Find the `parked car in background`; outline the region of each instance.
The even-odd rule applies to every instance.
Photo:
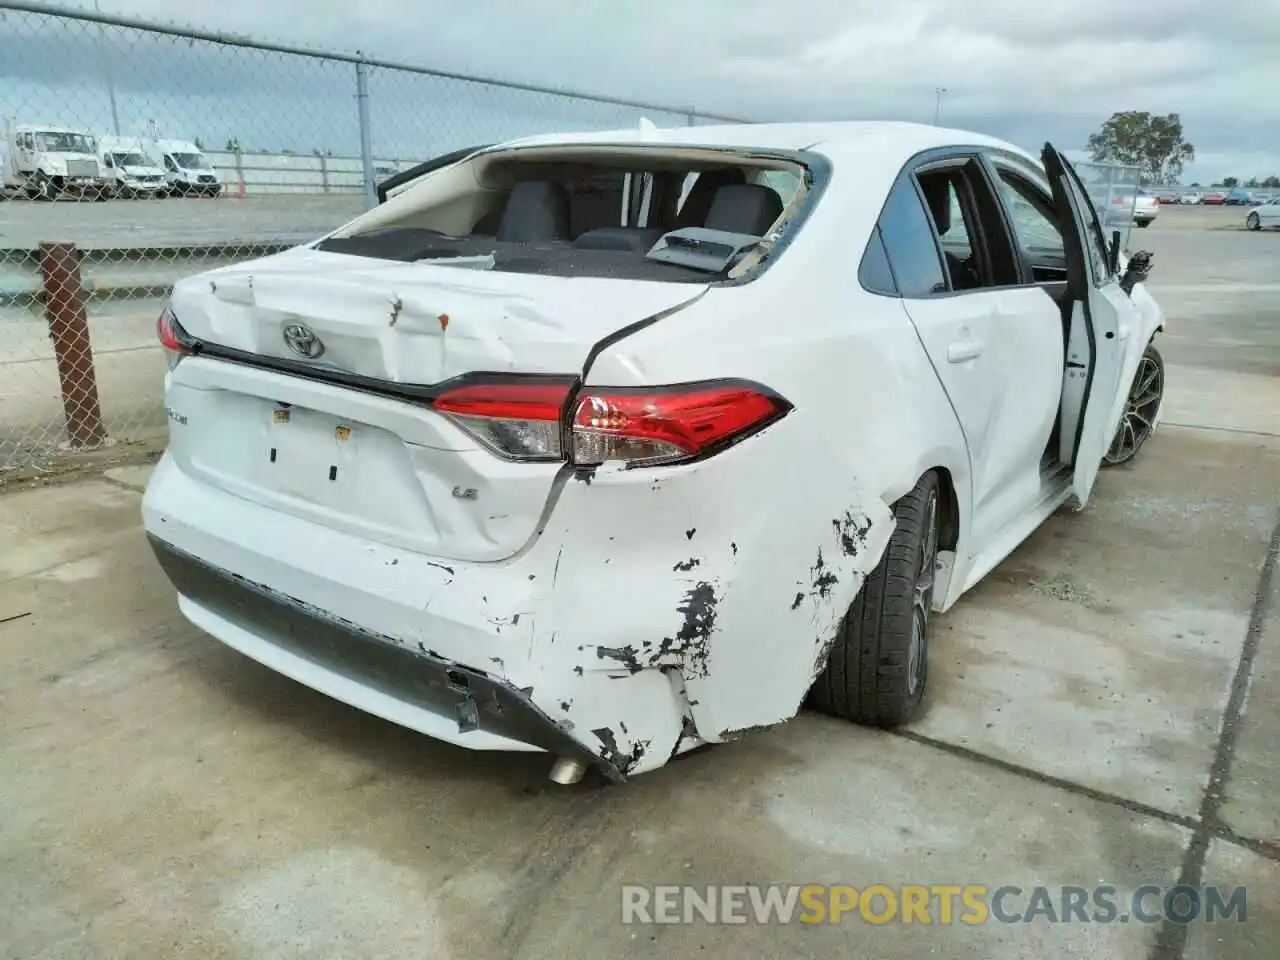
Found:
[[[146,144],[141,139],[103,135],[97,137],[98,155],[102,165],[104,177],[110,182],[112,194],[119,197],[159,197],[168,190],[164,171],[148,157]]]
[[[1255,205],[1258,201],[1250,191],[1242,189],[1234,189],[1226,194],[1224,201],[1224,205]]]
[[[167,360],[168,448],[149,482],[142,509],[151,544],[188,620],[232,648],[335,698],[418,731],[475,750],[549,751],[555,780],[571,783],[592,765],[614,780],[653,770],[685,751],[790,720],[805,701],[852,722],[895,727],[918,714],[925,694],[930,624],[1070,499],[1087,504],[1101,466],[1131,457],[1158,420],[1163,381],[1153,339],[1164,319],[1142,282],[1150,263],[1103,233],[1084,182],[1050,144],[1039,158],[987,136],[901,122],[716,126],[534,137],[484,149],[400,185],[386,201],[310,245],[179,280],[156,326]]]
[[[193,196],[216,197],[220,195],[222,187],[214,167],[202,150],[193,143],[179,140],[158,140],[155,144],[165,171],[169,196]]]
[[[1227,195],[1225,192],[1215,191],[1207,193],[1203,196],[1202,203],[1206,205],[1224,205]]]
[[[89,132],[49,125],[16,125],[10,122],[6,126],[4,169],[0,173],[5,191],[28,196],[35,200],[51,201],[62,195],[104,201],[111,195],[112,183],[103,176],[95,139]]]
[[[1159,202],[1153,194],[1143,189],[1139,189],[1135,192],[1117,192],[1110,199],[1111,209],[1103,218],[1104,225],[1131,221],[1141,228],[1147,228],[1159,215]]]
[[[1197,191],[1189,191],[1180,195],[1177,202],[1182,205],[1200,205],[1203,201],[1203,194]]]
[[[1267,228],[1280,227],[1280,197],[1275,197],[1263,204],[1259,204],[1247,213],[1245,222],[1247,229],[1256,231]]]

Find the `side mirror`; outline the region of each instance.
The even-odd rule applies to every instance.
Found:
[[[1152,269],[1152,253],[1147,251],[1138,251],[1130,257],[1124,274],[1120,281],[1120,285],[1126,295],[1130,295],[1134,287],[1139,283],[1145,282],[1149,277]]]

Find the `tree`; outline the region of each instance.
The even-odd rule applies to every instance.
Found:
[[[236,153],[240,153],[242,152],[240,144],[237,138],[231,138],[227,140],[225,149],[227,152]]]
[[[1229,189],[1237,187],[1239,183],[1239,179],[1233,176],[1223,178],[1222,183],[1223,186]]]
[[[203,152],[205,148],[201,139],[202,138],[197,137],[193,142],[197,149]]]
[[[1280,176],[1272,175],[1264,179],[1261,184],[1264,188],[1280,188]]]
[[[1094,162],[1111,162],[1140,167],[1144,181],[1160,184],[1175,184],[1187,164],[1195,161],[1195,147],[1184,139],[1180,116],[1176,113],[1160,116],[1144,111],[1115,112],[1087,141],[1087,148]]]

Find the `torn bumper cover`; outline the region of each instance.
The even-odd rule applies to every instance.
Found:
[[[478,670],[441,657],[428,649],[412,650],[350,622],[329,617],[309,605],[207,563],[149,533],[150,544],[167,577],[181,596],[227,621],[269,638],[272,645],[296,657],[438,716],[456,720],[458,732],[480,731],[511,741],[537,747],[553,755],[575,759],[600,770],[610,781],[622,782],[626,773],[609,759],[592,753],[568,733],[563,722],[557,722],[532,702],[528,691]]]

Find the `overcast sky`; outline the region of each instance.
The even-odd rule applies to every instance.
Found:
[[[786,0],[285,0],[99,0],[104,12],[170,21],[179,10],[184,24],[435,67],[759,119],[934,119],[935,89],[941,86],[944,123],[981,130],[1034,149],[1046,139],[1074,150],[1115,110],[1178,111],[1199,158],[1183,180],[1280,174],[1280,3],[1275,0]],[[16,99],[47,101],[39,91],[69,69],[79,75],[76,109],[101,113],[104,101],[94,93],[104,69],[116,76],[118,108],[127,127],[156,116],[164,126],[184,125],[195,135],[265,141],[263,147],[350,149],[355,128],[351,68],[164,43],[162,50],[126,34],[110,34],[110,59],[95,53],[96,36],[9,14],[0,24],[0,71],[9,74],[0,104],[11,114]],[[544,129],[632,121],[632,112],[558,103],[546,97],[507,98],[491,91],[376,72],[370,83],[380,153],[424,153],[438,146]],[[93,8],[93,0],[63,0],[60,6]],[[659,125],[681,121],[678,115],[653,115]],[[14,31],[26,40],[11,47]]]

